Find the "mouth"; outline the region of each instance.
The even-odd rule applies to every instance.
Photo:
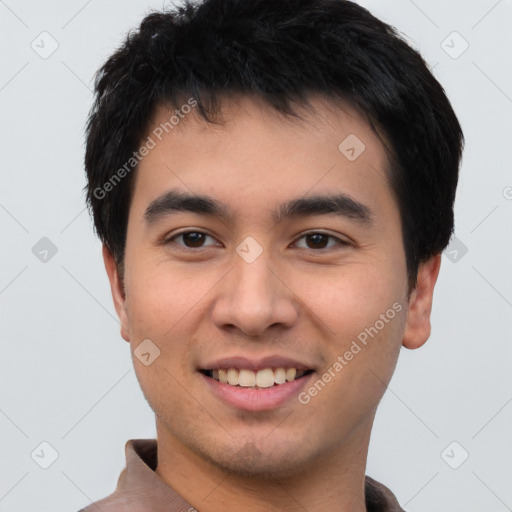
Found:
[[[254,389],[254,390],[271,388],[300,380],[311,374],[315,370],[309,369],[300,369],[293,367],[280,367],[274,368],[268,367],[256,371],[246,368],[230,368],[208,369],[200,369],[199,371],[207,377],[222,384],[237,388]]]
[[[314,378],[316,371],[312,364],[284,354],[270,354],[257,358],[240,355],[232,355],[205,362],[197,368],[198,373],[209,391],[215,399],[232,409],[241,410],[257,413],[265,411],[278,411],[285,407],[293,407],[300,402],[296,400],[298,395]]]

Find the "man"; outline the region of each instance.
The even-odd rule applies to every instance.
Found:
[[[148,16],[101,68],[96,81],[96,100],[88,122],[85,164],[88,178],[87,196],[99,237],[123,339],[130,343],[135,370],[144,394],[156,416],[157,440],[130,440],[125,444],[127,465],[113,494],[83,510],[164,511],[402,511],[392,492],[365,474],[370,434],[376,410],[394,370],[401,345],[417,349],[428,340],[433,292],[443,251],[453,231],[453,209],[463,137],[450,103],[420,56],[389,27],[352,2],[337,0],[207,0]]]

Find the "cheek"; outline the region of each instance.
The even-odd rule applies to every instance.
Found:
[[[138,279],[132,279],[127,290],[128,318],[133,351],[142,340],[149,339],[159,348],[160,354],[153,365],[156,370],[150,372],[135,359],[134,363],[142,386],[151,387],[160,380],[168,383],[169,389],[176,385],[171,376],[183,376],[191,367],[191,353],[196,345],[195,336],[197,328],[209,313],[208,295],[218,281],[218,275],[206,274],[181,268],[168,262],[164,265],[153,262],[144,267],[150,270],[140,271],[135,265],[133,273]]]
[[[326,430],[330,432],[339,432],[340,425],[346,425],[346,418],[352,418],[353,422],[348,427],[358,425],[368,419],[368,413],[377,407],[391,379],[399,355],[406,312],[405,308],[400,301],[393,301],[390,293],[389,297],[383,295],[377,300],[358,301],[362,295],[357,295],[352,299],[340,298],[341,308],[334,307],[329,323],[336,333],[329,333],[330,339],[326,346],[329,353],[323,373],[318,374],[320,382],[316,381],[306,392],[312,397],[318,395],[318,398],[312,398],[318,409],[312,408],[312,414],[320,414],[324,408],[326,412]]]
[[[307,273],[303,272],[295,274],[293,288],[319,321],[322,329],[327,330],[329,337],[346,340],[356,338],[359,334],[379,320],[381,314],[385,314],[397,302],[405,309],[401,292],[403,278],[396,275],[396,268],[386,268],[381,264],[355,263],[339,268],[330,267],[320,268],[315,271]],[[388,316],[395,318],[397,312],[395,307]]]
[[[140,270],[134,265],[132,275],[136,277],[130,280],[129,287],[127,287],[127,303],[131,328],[137,332],[143,331],[152,332],[160,338],[197,307],[200,300],[212,286],[208,281],[189,274],[181,269],[152,262],[147,266],[150,270]]]
[[[336,404],[343,395],[344,405],[340,405],[340,415],[347,414],[350,409],[364,411],[375,406],[379,401],[395,367],[401,344],[406,315],[406,306],[402,292],[403,277],[397,276],[397,269],[379,264],[366,264],[355,264],[343,269],[329,269],[329,279],[325,279],[318,275],[303,277],[297,285],[303,297],[308,297],[307,306],[315,314],[311,317],[320,319],[319,325],[325,335],[325,347],[328,353],[325,371],[331,370],[327,378],[334,374],[333,382],[324,398],[328,403],[330,397]]]
[[[186,398],[178,399],[181,389],[179,384],[183,379],[183,369],[190,367],[190,337],[193,336],[191,319],[196,315],[200,305],[199,301],[204,292],[194,286],[195,280],[167,264],[167,271],[163,266],[153,262],[145,264],[136,262],[131,268],[132,277],[127,288],[127,302],[129,325],[132,341],[132,358],[137,378],[146,399],[154,410],[162,412],[168,409],[177,410],[186,405]],[[149,366],[145,366],[136,356],[135,349],[144,339],[149,339],[158,347],[159,355]]]

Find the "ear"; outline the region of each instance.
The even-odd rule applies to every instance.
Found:
[[[419,266],[417,278],[417,284],[409,299],[409,305],[403,339],[403,346],[409,349],[416,349],[422,346],[429,338],[431,331],[430,317],[432,306],[434,287],[439,273],[441,262],[441,255],[440,252]]]
[[[102,250],[105,267],[110,283],[111,291],[115,308],[121,324],[121,336],[125,341],[130,342],[130,339],[128,325],[128,318],[126,312],[126,300],[122,284],[120,280],[116,263],[112,254],[104,243]]]

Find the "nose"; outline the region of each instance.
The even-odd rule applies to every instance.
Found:
[[[263,335],[271,327],[275,329],[292,327],[298,318],[298,302],[290,286],[289,279],[278,266],[272,263],[267,255],[270,251],[265,251],[254,261],[249,263],[235,253],[233,270],[222,280],[218,290],[218,296],[213,309],[213,320],[217,327],[224,329],[238,330],[247,336],[255,337]]]

